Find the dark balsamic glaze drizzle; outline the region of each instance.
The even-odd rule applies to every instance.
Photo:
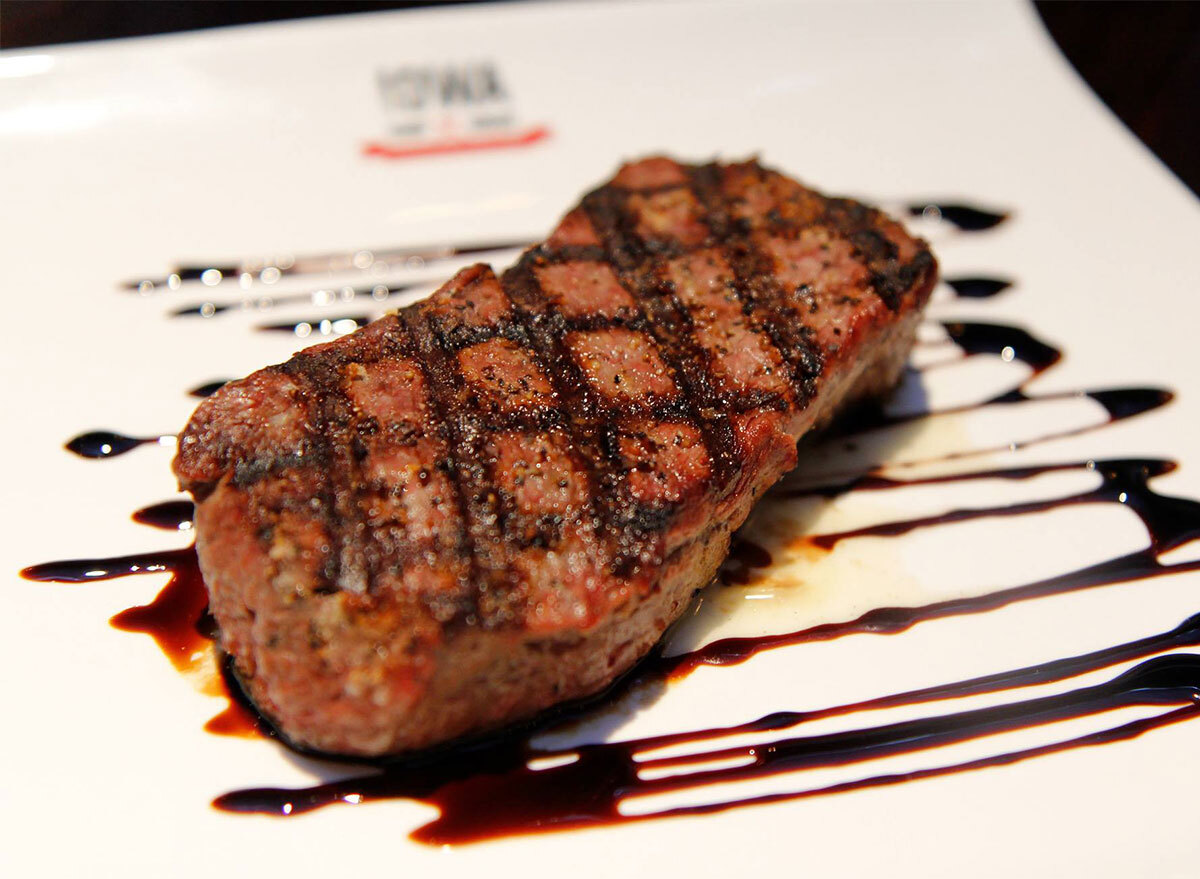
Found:
[[[397,798],[417,799],[438,807],[441,816],[413,833],[411,838],[431,844],[461,843],[503,836],[721,811],[764,802],[811,797],[1018,762],[1038,756],[1125,739],[1200,715],[1200,655],[1154,653],[1200,646],[1199,613],[1171,631],[1090,653],[992,675],[813,711],[780,711],[742,725],[695,730],[631,741],[552,751],[533,749],[529,728],[403,761],[377,763],[377,773],[297,790],[266,788],[230,792],[213,802],[221,810],[288,816],[333,804]],[[833,496],[847,492],[988,479],[1022,480],[1058,471],[1095,471],[1101,483],[1090,491],[1017,504],[959,510],[808,538],[826,549],[855,536],[889,537],[945,523],[992,516],[1015,516],[1081,504],[1118,503],[1129,507],[1144,523],[1150,542],[1143,550],[1028,584],[920,607],[878,608],[854,620],[779,635],[718,641],[681,656],[651,655],[624,683],[677,677],[701,665],[735,665],[764,650],[858,633],[896,634],[924,620],[985,611],[1033,598],[1200,569],[1200,560],[1162,565],[1159,554],[1200,538],[1200,502],[1156,493],[1148,483],[1177,465],[1153,457],[1009,467],[903,480],[872,471],[840,483],[783,490],[789,494]],[[621,803],[633,797],[790,773],[803,785],[805,770],[850,765],[889,755],[923,751],[988,735],[1094,715],[1133,705],[1163,707],[1158,714],[1069,739],[971,761],[752,798],[722,800],[637,815],[622,814]],[[170,570],[172,578],[151,604],[116,615],[113,626],[151,634],[181,670],[215,633],[193,548],[112,558],[48,563],[23,570],[27,579],[78,582]],[[783,736],[761,745],[725,746],[682,756],[647,755],[666,746],[696,744],[737,734],[781,732],[823,717],[957,698],[1062,680],[1133,661],[1140,663],[1101,684],[994,706],[823,735]],[[1170,392],[1152,387],[1031,394],[1024,389],[1028,380],[1012,390],[982,402],[935,412],[877,416],[855,426],[859,431],[998,404],[1088,397],[1107,410],[1107,422],[1027,440],[1021,446],[1085,432],[1160,407],[1172,399]],[[985,353],[1028,364],[1033,378],[1058,362],[1062,353],[1021,328],[974,322],[944,323],[948,338],[966,357]],[[226,663],[222,666],[232,703],[204,728],[217,734],[272,734],[243,696]],[[942,219],[967,232],[993,228],[1009,215],[965,204],[910,205],[909,213]],[[737,537],[720,575],[726,583],[745,583],[772,561],[768,550]],[[139,510],[134,520],[156,527],[186,531],[192,510],[186,501],[173,501]],[[960,298],[995,296],[1012,284],[1005,279],[972,277],[946,281]],[[319,320],[264,326],[264,330],[330,335],[334,318]],[[91,433],[134,443],[92,455],[105,458],[155,440]],[[179,269],[178,279],[200,278],[206,269]],[[643,771],[675,768],[682,772],[646,778]],[[940,458],[946,461],[994,450],[977,449]],[[222,384],[215,382],[191,393],[204,397]],[[554,759],[549,767],[530,768],[530,760]],[[247,270],[237,266],[220,269],[223,275]],[[721,759],[736,764],[712,768]]]
[[[192,388],[187,392],[190,396],[198,398],[205,398],[214,394],[232,379],[219,379]]]
[[[133,437],[110,431],[92,431],[74,437],[65,444],[66,449],[81,457],[93,459],[115,457],[126,453],[137,447],[157,443],[161,437]]]
[[[215,265],[202,266],[182,265],[175,267],[174,272],[181,280],[200,280],[206,272],[215,271],[221,274],[223,279],[237,276],[240,267],[231,264]],[[129,286],[136,288],[139,282],[131,282]],[[166,283],[166,279],[162,279],[161,283]]]
[[[959,203],[916,202],[906,206],[910,216],[945,221],[957,227],[961,232],[977,232],[992,229],[1009,218],[1010,213]]]
[[[419,285],[408,284],[394,286],[382,285],[340,288],[336,290],[326,289],[302,293],[274,295],[268,294],[245,298],[238,302],[224,303],[209,301],[183,307],[169,312],[168,317],[194,317],[211,318],[231,311],[258,312],[281,306],[298,304],[321,305],[342,305],[357,300],[369,299],[378,302],[383,302],[394,296],[414,289]]]
[[[256,329],[263,332],[282,332],[295,334],[303,337],[337,335],[342,335],[368,323],[373,319],[366,315],[343,315],[334,317],[317,318],[259,325]],[[351,322],[354,326],[349,326],[344,322]]]
[[[760,798],[717,802],[641,816],[622,815],[619,803],[630,796],[842,764],[1103,711],[1131,703],[1180,705],[1164,714],[1053,745],[1002,754],[985,760],[770,797],[799,798],[1013,762],[1053,751],[1127,738],[1196,713],[1197,658],[1180,656],[1150,661],[1104,685],[1041,699],[828,736],[787,738],[751,750],[723,749],[696,757],[635,761],[637,752],[670,744],[698,742],[733,733],[782,729],[819,716],[1017,686],[1082,672],[1087,662],[1077,659],[819,712],[774,714],[746,726],[693,731],[638,742],[588,746],[572,751],[574,762],[550,769],[528,769],[530,758],[550,755],[531,750],[527,733],[509,735],[412,762],[383,766],[379,774],[299,790],[261,789],[232,792],[214,801],[219,809],[285,815],[331,804],[400,797],[420,799],[440,807],[441,817],[412,834],[426,843],[464,842],[504,835],[728,809],[764,801]],[[1147,481],[1175,467],[1156,458],[1012,468],[903,480],[870,474],[848,483],[805,490],[817,494],[989,478],[1025,479],[1051,470],[1094,469],[1103,481],[1094,492],[1020,505],[1018,509],[971,511],[976,515],[1013,515],[1086,502],[1117,502],[1129,505],[1145,522],[1152,542],[1145,550],[1042,581],[982,595],[913,608],[879,608],[855,620],[779,635],[718,641],[678,657],[651,656],[637,671],[638,680],[680,676],[701,665],[735,665],[764,650],[865,632],[894,635],[924,620],[985,611],[1029,598],[1199,569],[1200,562],[1161,565],[1155,555],[1200,536],[1200,503],[1153,493]],[[192,549],[108,559],[55,563],[24,570],[27,578],[76,582],[166,570],[176,574],[152,604],[113,617],[114,626],[151,633],[181,669],[205,639],[205,596]],[[1037,374],[1057,362],[1058,352],[1019,330],[954,323],[946,331],[964,353],[996,353],[1008,347]],[[1171,398],[1166,392],[1128,389],[1088,393],[1103,404],[1113,420],[1145,411]],[[243,703],[233,703],[205,727],[219,734],[252,735],[270,729]],[[1195,618],[1165,641],[1150,639],[1102,652],[1110,664],[1194,641]],[[701,770],[654,780],[640,779],[638,769],[734,756],[752,761],[734,768]],[[744,541],[733,550],[724,578],[734,582],[771,561],[766,550]],[[179,526],[187,512],[178,505],[170,515],[158,505],[139,512],[138,519]],[[1034,399],[1019,388],[989,402]],[[892,523],[897,533],[936,522]]]
[[[452,258],[527,247],[534,243],[529,241],[503,241],[497,242],[440,245],[421,247],[394,247],[292,257],[288,259],[260,260],[242,260],[235,263],[218,263],[177,265],[168,276],[125,282],[124,289],[146,293],[162,288],[177,289],[184,281],[198,281],[209,275],[217,285],[235,282],[244,274],[261,279],[264,271],[270,271],[275,279],[286,276],[300,276],[345,271],[364,270],[392,262],[401,265],[423,264]],[[357,258],[365,255],[367,260],[359,262]]]
[[[193,525],[194,505],[191,500],[173,500],[145,507],[132,514],[132,519],[137,523],[164,530],[173,531],[190,531]]]
[[[1022,390],[1029,380],[1057,364],[1062,358],[1061,350],[1039,339],[1023,328],[1011,325],[972,321],[946,321],[938,323],[946,334],[946,340],[922,342],[922,347],[937,347],[951,345],[959,350],[959,356],[931,363],[918,368],[910,368],[913,372],[922,373],[959,363],[963,359],[981,354],[997,355],[1007,362],[1018,361],[1030,367],[1032,374],[1016,388],[1000,396],[961,407],[934,411],[924,410],[902,416],[903,420],[948,412],[979,408],[1002,400],[1012,402],[1031,398],[1023,396],[1011,399],[1012,395]],[[854,422],[854,430],[864,429],[862,422]],[[880,426],[868,422],[866,426]]]
[[[438,807],[439,817],[410,834],[414,840],[436,845],[472,842],[498,837],[721,811],[767,802],[814,797],[1022,761],[1055,752],[1132,738],[1150,730],[1200,715],[1200,656],[1181,652],[1146,660],[1105,683],[1001,705],[822,735],[784,737],[760,744],[726,747],[678,756],[645,757],[647,751],[738,735],[790,729],[821,717],[952,698],[1059,680],[1174,647],[1197,645],[1200,620],[1194,616],[1176,630],[1098,652],[1005,673],[816,711],[774,713],[749,723],[559,751],[537,751],[518,737],[495,740],[437,759],[386,766],[376,775],[336,781],[299,790],[264,788],[235,791],[217,798],[213,805],[227,811],[291,816],[328,805],[400,798],[415,799]],[[1167,706],[1160,714],[1058,742],[961,763],[764,796],[722,800],[637,815],[622,814],[619,806],[628,798],[789,773],[801,779],[803,771],[855,764],[886,756],[924,751],[980,737],[1093,715],[1135,705]],[[689,765],[732,759],[739,762],[731,767],[685,770]],[[562,757],[570,762],[530,769],[530,760]],[[682,773],[646,778],[645,770],[682,768]]]
[[[362,270],[382,263],[409,264],[416,259],[420,264],[504,250],[523,249],[536,243],[531,241],[502,241],[495,242],[451,244],[423,247],[393,247],[314,255],[303,255],[284,260],[242,260],[237,262],[177,265],[167,276],[126,282],[123,286],[128,290],[148,293],[163,289],[179,289],[184,282],[195,282],[211,276],[217,286],[239,281],[243,274],[260,281],[264,270],[272,272],[275,279],[287,276],[296,277],[340,271]],[[954,202],[917,201],[904,208],[911,216],[944,221],[964,232],[979,232],[993,228],[1009,218],[1010,213]],[[356,258],[365,254],[369,260],[356,264]],[[203,314],[198,310],[188,310],[189,314]]]
[[[941,409],[892,414],[879,410],[860,413],[849,425],[850,433],[862,433],[903,424],[934,416],[966,413],[990,406],[1085,398],[1097,403],[1105,410],[1107,417],[1105,421],[1045,434],[1018,442],[1011,442],[944,455],[928,461],[909,461],[900,466],[952,461],[1005,450],[1013,451],[1041,443],[1091,432],[1118,421],[1137,416],[1161,407],[1175,399],[1172,392],[1161,388],[1139,387],[1034,393],[1025,390],[1029,382],[1058,363],[1062,357],[1061,350],[1037,338],[1024,328],[1000,324],[958,321],[941,323],[948,340],[961,351],[963,357],[987,354],[999,355],[1008,361],[1019,361],[1030,367],[1031,374],[1015,388],[985,400]],[[947,363],[936,363],[924,369],[937,369]]]
[[[944,279],[946,284],[951,287],[957,297],[973,299],[990,298],[995,296],[1011,287],[1013,282],[1009,280],[1000,278],[971,276],[951,279]]]
[[[187,670],[193,666],[197,653],[204,651],[212,637],[206,630],[207,594],[193,546],[183,549],[141,553],[118,557],[69,560],[50,562],[25,568],[20,573],[26,579],[45,582],[82,583],[170,571],[171,577],[150,604],[127,609],[110,618],[111,625],[119,630],[149,634],[178,669]]]
[[[805,485],[801,487],[785,487],[777,492],[790,497],[820,496],[831,498],[851,492],[886,490],[925,485],[938,485],[972,481],[997,480],[1022,481],[1050,473],[1094,469],[1097,463],[1094,459],[1084,461],[984,469],[916,478],[899,478],[870,473],[841,482],[835,483]],[[1121,459],[1110,463],[1122,461],[1141,461],[1151,472],[1150,477],[1164,475],[1179,469],[1176,462],[1155,458]]]
[[[845,531],[809,536],[806,540],[826,550],[848,538],[868,536],[899,536],[918,529],[981,518],[1017,516],[1074,505],[1112,503],[1126,506],[1139,515],[1150,531],[1152,544],[1160,551],[1173,547],[1157,547],[1163,534],[1171,534],[1177,545],[1200,535],[1200,503],[1187,499],[1156,495],[1147,484],[1149,479],[1173,471],[1177,464],[1160,459],[1122,459],[1015,468],[1022,476],[1010,475],[1011,471],[997,470],[960,477],[960,479],[985,478],[1029,478],[1040,473],[1080,470],[1094,472],[1101,477],[1101,484],[1092,490],[1067,496],[1000,506],[958,509],[935,515],[890,522]],[[889,487],[922,484],[944,484],[949,480],[945,477],[932,480],[892,480]],[[1169,521],[1184,529],[1182,538],[1175,534]]]
[[[986,354],[999,355],[1008,360],[1017,360],[1029,366],[1035,375],[1045,372],[1061,360],[1062,354],[1060,350],[1038,339],[1023,328],[993,323],[959,321],[941,323],[950,341],[967,356]]]

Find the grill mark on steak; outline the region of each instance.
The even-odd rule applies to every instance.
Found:
[[[695,167],[656,158],[626,166],[613,182],[585,196],[545,243],[530,249],[498,280],[488,266],[466,268],[427,300],[222,389],[202,403],[181,439],[175,472],[197,498],[197,544],[224,640],[250,692],[290,739],[310,748],[365,754],[407,751],[530,716],[557,701],[596,692],[645,653],[713,572],[754,498],[795,461],[795,439],[854,400],[881,394],[895,382],[936,274],[931,254],[880,213],[827,199],[753,163]],[[244,539],[253,530],[258,556]]]
[[[480,564],[478,546],[481,536],[487,531],[467,477],[471,465],[463,452],[465,442],[456,399],[460,392],[460,381],[457,371],[448,362],[453,353],[447,351],[431,325],[428,314],[417,310],[403,310],[397,316],[405,328],[418,366],[429,388],[429,409],[433,417],[431,427],[444,444],[441,459],[433,463],[446,477],[454,493],[458,516],[456,548],[458,556],[466,563],[468,581],[474,588],[461,590],[454,620],[465,620],[475,615],[477,610],[476,595],[481,584],[489,580]]]
[[[322,581],[314,586],[314,592],[321,594],[333,593],[343,588],[341,580],[343,552],[342,523],[339,518],[339,477],[349,475],[335,449],[330,414],[336,396],[328,379],[329,364],[316,358],[300,356],[283,365],[283,370],[302,384],[302,394],[308,413],[308,422],[317,428],[309,438],[309,446],[304,457],[303,468],[331,475],[318,483],[320,487],[314,498],[319,500],[320,522],[326,534],[338,549],[336,553],[327,554],[319,573]],[[271,468],[257,473],[243,481],[243,489],[248,491],[283,469],[276,458]],[[278,514],[273,516],[269,534],[262,533],[260,520],[260,538],[269,557],[278,524]],[[261,505],[250,505],[251,515],[262,514]]]
[[[549,302],[533,270],[534,259],[521,260],[502,275],[501,282],[539,354],[557,394],[563,413],[562,426],[570,440],[570,455],[580,471],[584,473],[591,491],[587,506],[597,531],[608,526],[614,519],[606,488],[611,484],[613,463],[609,451],[610,446],[603,434],[604,424],[600,404],[581,370],[566,348],[565,339],[569,330],[569,323]]]
[[[363,477],[359,464],[360,457],[353,408],[345,391],[341,372],[346,360],[339,356],[326,359],[313,357],[307,359],[305,373],[310,382],[311,391],[321,403],[317,415],[322,461],[325,526],[337,549],[334,559],[334,581],[341,590],[363,595],[370,589],[370,574],[367,563],[370,530],[366,528],[360,505]]]
[[[815,390],[815,382],[823,368],[823,358],[810,342],[811,334],[803,318],[787,299],[775,275],[774,266],[760,253],[744,227],[731,217],[729,204],[724,194],[724,169],[714,162],[690,170],[692,185],[705,209],[716,238],[722,244],[720,250],[734,273],[736,281],[734,288],[754,331],[765,336],[780,353],[791,372],[790,400],[780,402],[779,408],[789,404],[799,409],[806,407]],[[755,173],[762,170],[755,164]]]
[[[827,200],[823,220],[831,225],[854,245],[856,255],[865,262],[870,272],[871,287],[892,312],[896,311],[903,294],[921,274],[930,270],[933,265],[932,255],[927,251],[917,252],[910,261],[899,260],[899,247],[878,230],[875,224],[893,222],[877,209],[849,199],[832,198]]]
[[[708,354],[696,344],[691,320],[672,288],[662,276],[663,261],[647,248],[635,228],[635,222],[628,208],[630,191],[610,188],[597,190],[584,198],[583,207],[600,235],[606,256],[622,269],[622,282],[638,303],[640,317],[648,326],[684,394],[683,415],[700,433],[718,484],[725,487],[735,463],[734,440],[727,416],[720,409],[713,390]],[[678,189],[677,183],[639,193]]]
[[[437,398],[431,392],[430,376],[418,367],[421,362],[410,326],[394,313],[372,324],[383,329],[378,349],[342,361],[341,386],[359,413],[352,442],[359,481],[355,486],[355,499],[362,526],[359,536],[364,545],[368,593],[375,594],[400,571],[420,569],[427,564],[423,556],[432,549],[448,547],[457,560],[469,555],[463,527],[464,503],[455,480],[445,482],[454,497],[428,494],[436,489],[435,472],[448,453],[447,432]],[[421,376],[415,403],[424,416],[421,426],[413,424],[406,405],[399,406],[405,417],[397,422],[397,412],[380,412],[374,396],[377,391],[370,366],[395,364]],[[422,515],[398,528],[394,521],[405,484],[420,495],[419,500],[438,503]],[[392,474],[393,480],[377,474],[382,462],[420,458],[421,450],[434,450],[434,460],[423,460],[417,473]],[[458,589],[440,601],[428,603],[427,608],[435,618],[448,620],[456,614],[462,590]],[[433,524],[441,514],[453,523],[451,536]],[[351,390],[360,379],[369,391]],[[405,532],[397,539],[396,530]]]

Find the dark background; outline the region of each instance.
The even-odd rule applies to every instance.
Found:
[[[1200,188],[1200,2],[1149,0],[1125,2],[1087,2],[1062,0],[1036,3],[1035,7],[1065,55],[1107,105],[1196,193]],[[298,2],[247,0],[240,2],[134,2],[119,0],[0,0],[0,48],[13,48],[198,29],[227,25],[363,11],[434,5],[428,2],[389,2],[385,0],[305,0]]]

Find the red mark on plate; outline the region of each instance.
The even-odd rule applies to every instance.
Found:
[[[520,147],[531,145],[547,139],[551,136],[550,129],[542,124],[523,130],[481,138],[453,138],[445,140],[406,144],[393,144],[377,141],[364,143],[363,152],[366,156],[391,159],[403,159],[463,152]]]

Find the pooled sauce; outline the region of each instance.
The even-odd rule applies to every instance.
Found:
[[[262,737],[277,738],[276,734],[267,721],[263,719],[246,696],[231,669],[231,661],[227,654],[222,653],[220,661],[221,681],[224,693],[228,699],[227,707],[207,721],[203,728],[207,732],[217,735],[250,738]],[[216,634],[214,621],[214,639]]]
[[[1200,538],[1200,502],[1158,494],[1149,487],[1148,479],[1174,467],[1169,461],[1133,460],[1095,463],[1103,483],[1092,492],[1008,506],[962,511],[807,538],[816,545],[830,547],[844,539],[857,536],[894,536],[920,528],[987,516],[1020,515],[1087,503],[1118,503],[1128,506],[1144,522],[1151,541],[1146,548],[1056,576],[971,597],[951,599],[915,607],[888,607],[874,609],[851,621],[824,624],[800,631],[749,638],[731,638],[714,641],[691,653],[657,660],[657,665],[665,675],[680,676],[701,665],[736,665],[765,650],[862,633],[895,634],[925,621],[992,610],[1029,599],[1200,570],[1200,560],[1166,564],[1159,562],[1158,555]],[[941,477],[937,481],[944,484],[961,479],[989,478],[1000,471],[984,471],[980,473]],[[1020,473],[1031,476],[1040,468],[1019,468]],[[920,480],[887,483],[891,485],[921,484]],[[867,483],[867,487],[879,489],[884,485]],[[1046,473],[1063,467],[1048,467]]]
[[[255,712],[234,699],[230,699],[229,705],[204,724],[203,731],[216,735],[252,738],[256,737],[269,736],[266,725]]]
[[[756,578],[755,570],[769,568],[773,562],[772,556],[768,550],[741,535],[734,535],[730,545],[729,552],[718,573],[718,578],[727,583],[746,585]]]
[[[20,574],[27,579],[46,582],[82,583],[170,571],[171,578],[149,605],[128,608],[110,619],[112,627],[123,631],[149,634],[178,670],[190,669],[207,648],[211,638],[199,628],[207,613],[207,595],[193,546],[185,549],[157,551],[109,558],[78,559],[45,563],[23,569]]]
[[[489,838],[719,811],[766,802],[813,797],[1010,764],[1061,751],[1128,739],[1200,715],[1200,656],[1178,650],[1200,646],[1199,613],[1170,631],[1096,651],[982,677],[806,712],[780,711],[742,725],[693,730],[630,741],[545,751],[532,747],[529,729],[398,762],[377,762],[375,773],[300,789],[260,788],[230,792],[213,802],[218,809],[286,816],[332,805],[400,798],[419,800],[438,807],[439,817],[413,832],[412,839],[431,844],[463,843]],[[760,637],[722,639],[680,656],[650,655],[621,685],[681,676],[700,666],[736,665],[765,650],[859,633],[896,634],[927,620],[982,612],[1034,598],[1200,570],[1200,560],[1163,564],[1158,555],[1200,538],[1200,502],[1155,492],[1150,482],[1178,467],[1163,458],[1130,457],[993,468],[907,479],[883,474],[880,468],[815,485],[777,487],[776,495],[834,497],[848,493],[995,480],[1023,481],[1054,472],[1091,472],[1100,480],[1096,488],[1052,498],[960,509],[807,537],[810,544],[829,549],[846,540],[865,537],[888,538],[970,519],[1019,516],[1087,504],[1123,504],[1139,517],[1150,539],[1146,548],[1027,584],[921,606],[875,608],[856,619]],[[1062,352],[1019,326],[965,321],[941,324],[962,358],[984,354],[1027,364],[1031,376],[1011,390],[985,400],[944,410],[878,416],[854,426],[862,433],[937,415],[1048,400],[1090,399],[1104,409],[1106,420],[1011,443],[944,454],[930,461],[951,461],[1083,433],[1160,408],[1174,398],[1168,390],[1144,387],[1029,393],[1025,384],[1060,361]],[[215,631],[192,548],[112,558],[49,563],[24,570],[26,578],[74,583],[169,570],[173,577],[150,605],[119,613],[111,622],[120,629],[150,633],[177,666],[184,669]],[[808,770],[852,765],[889,755],[924,752],[976,738],[1109,712],[1130,706],[1154,706],[1159,712],[1063,740],[957,763],[928,758],[926,769],[806,786]],[[1002,704],[877,725],[862,721],[846,732],[804,735],[803,725],[819,718],[941,701],[1059,681],[1134,661],[1139,662],[1104,682]],[[796,782],[790,791],[742,798],[717,790],[690,804],[641,814],[622,809],[639,797],[786,774]],[[967,232],[993,228],[1009,214],[966,205],[919,203],[908,208],[911,213],[948,222]],[[773,563],[770,551],[736,535],[720,576],[726,584],[748,584]],[[230,707],[209,721],[204,729],[227,736],[272,734],[229,680]],[[172,500],[139,510],[134,520],[159,529],[190,530],[191,503]],[[1014,283],[1004,278],[964,277],[945,281],[959,298],[980,299],[996,296]],[[367,319],[354,317],[269,325],[263,329],[307,335],[336,335]],[[71,441],[106,458],[156,440],[95,433]],[[721,743],[721,739],[753,732],[768,740],[753,745]],[[668,746],[699,745],[683,756],[651,754]],[[190,393],[204,397],[223,384],[215,381]]]
[[[170,571],[172,577],[148,605],[131,607],[113,616],[109,622],[117,630],[150,635],[163,653],[180,672],[195,670],[207,655],[218,634],[215,620],[208,611],[208,596],[193,546],[183,549],[110,558],[68,560],[32,566],[22,570],[21,575],[27,579],[44,582],[79,583]],[[273,736],[273,732],[241,694],[240,688],[228,680],[228,673],[224,668],[218,691],[209,694],[227,697],[229,705],[204,724],[205,731],[218,735],[246,737]],[[158,504],[138,510],[132,517],[135,521],[152,527],[183,531],[192,521],[192,505],[190,500]]]

